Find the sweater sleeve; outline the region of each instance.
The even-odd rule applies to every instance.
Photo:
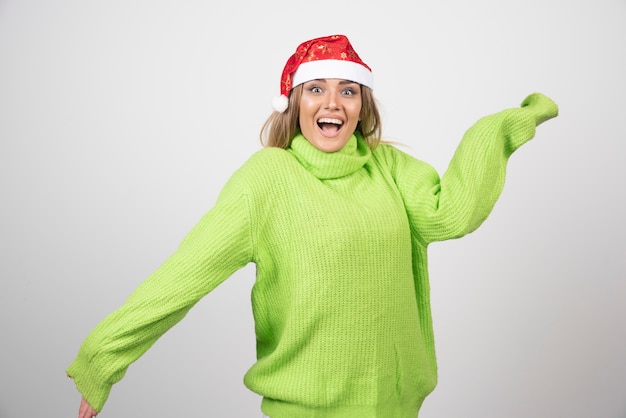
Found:
[[[509,109],[482,118],[466,131],[445,173],[440,179],[438,173],[429,165],[410,158],[405,158],[397,164],[397,182],[403,197],[415,236],[423,244],[460,237],[473,231],[480,226],[490,213],[503,189],[507,162],[512,153],[535,136],[536,126],[558,115],[557,105],[549,98],[539,93],[530,94],[518,108]]]
[[[238,269],[252,260],[251,224],[246,195],[240,183],[231,178],[220,194],[216,203],[188,234],[174,253],[132,293],[122,306],[113,312],[95,327],[82,344],[76,358],[67,370],[67,375],[73,379],[78,389],[94,409],[101,410],[109,394],[112,385],[122,378],[130,364],[139,358],[162,335],[185,316],[190,309],[204,296]]]

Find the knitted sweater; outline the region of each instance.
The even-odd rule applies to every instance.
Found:
[[[445,174],[441,178],[432,167],[389,145],[380,145],[372,153],[361,137],[354,135],[341,151],[322,153],[301,136],[294,138],[289,149],[265,148],[253,155],[228,181],[214,205],[184,239],[173,255],[138,287],[120,308],[108,316],[90,333],[67,372],[96,411],[102,409],[112,385],[123,377],[129,365],[140,357],[163,333],[184,317],[194,304],[239,268],[255,262],[258,276],[251,292],[258,360],[244,376],[246,386],[263,397],[262,410],[272,418],[355,417],[415,418],[425,397],[436,387],[437,373],[430,307],[426,248],[431,242],[460,237],[474,230],[486,219],[503,188],[507,158],[534,134],[536,125],[557,115],[557,105],[538,92],[525,99],[520,108],[509,109],[481,119],[466,132]]]

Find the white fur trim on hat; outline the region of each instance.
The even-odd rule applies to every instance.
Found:
[[[361,84],[373,89],[373,76],[371,71],[361,64],[350,61],[326,59],[301,63],[294,74],[292,80],[292,86],[294,87],[298,85],[315,79],[332,78],[336,78],[348,80]]]

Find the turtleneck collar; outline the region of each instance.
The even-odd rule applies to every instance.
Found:
[[[298,134],[292,141],[291,145],[288,149],[303,166],[316,177],[322,180],[338,178],[349,175],[360,169],[367,162],[371,155],[371,150],[363,138],[358,134],[354,134],[340,151],[332,152],[325,152],[320,150],[310,143],[302,134]]]

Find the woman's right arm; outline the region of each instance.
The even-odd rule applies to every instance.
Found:
[[[252,237],[247,195],[244,185],[231,179],[222,191],[215,206],[202,218],[185,238],[172,256],[168,259],[135,290],[120,308],[114,311],[95,327],[82,344],[77,357],[67,370],[67,375],[71,377],[84,398],[79,409],[79,417],[90,417],[101,411],[112,386],[124,376],[129,365],[135,361],[169,329],[183,318],[198,301],[236,271],[252,261]]]

